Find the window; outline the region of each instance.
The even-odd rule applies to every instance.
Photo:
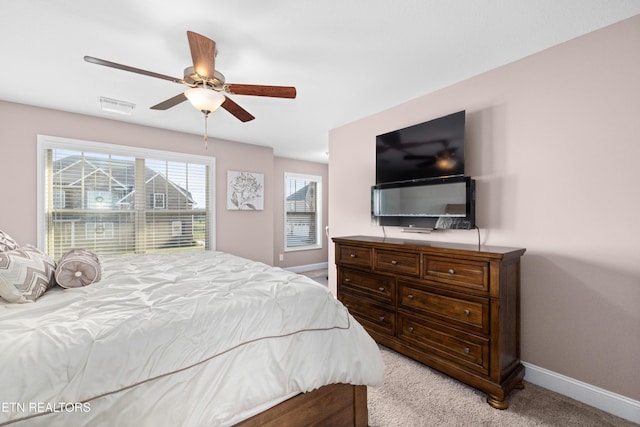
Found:
[[[72,248],[86,248],[100,254],[141,253],[180,250],[197,250],[214,249],[214,194],[215,158],[209,157],[44,136],[38,136],[38,243],[52,258],[57,259]]]
[[[85,239],[89,240],[104,239],[113,239],[114,237],[113,231],[114,229],[113,223],[109,223],[85,222]]]
[[[316,249],[322,247],[321,232],[322,219],[321,196],[321,176],[304,175],[291,173],[285,173],[285,251]]]
[[[156,209],[164,209],[165,207],[165,201],[166,197],[164,193],[154,193],[152,194],[153,208]]]

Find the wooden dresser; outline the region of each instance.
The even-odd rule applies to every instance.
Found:
[[[521,388],[525,369],[520,362],[519,328],[520,260],[526,249],[507,248],[469,245],[362,236],[334,238],[339,299],[377,342],[436,369],[488,394],[487,402],[497,409],[507,409],[506,397],[513,388]]]

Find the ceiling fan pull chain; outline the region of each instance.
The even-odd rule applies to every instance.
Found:
[[[204,139],[205,145],[205,150],[208,150],[208,130],[207,126],[208,120],[208,114],[206,114],[204,115],[205,127]]]

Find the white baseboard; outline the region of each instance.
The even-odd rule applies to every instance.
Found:
[[[325,269],[329,268],[328,267],[328,262],[322,262],[324,263],[320,263],[304,265],[291,267],[286,267],[285,269],[293,272],[298,273],[309,271]]]
[[[525,375],[524,380],[571,398],[580,402],[607,412],[630,421],[640,424],[640,402],[612,392],[594,386],[546,369],[524,362],[522,362],[525,367]]]

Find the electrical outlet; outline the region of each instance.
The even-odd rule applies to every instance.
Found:
[[[279,261],[284,261],[284,254],[279,254]]]

